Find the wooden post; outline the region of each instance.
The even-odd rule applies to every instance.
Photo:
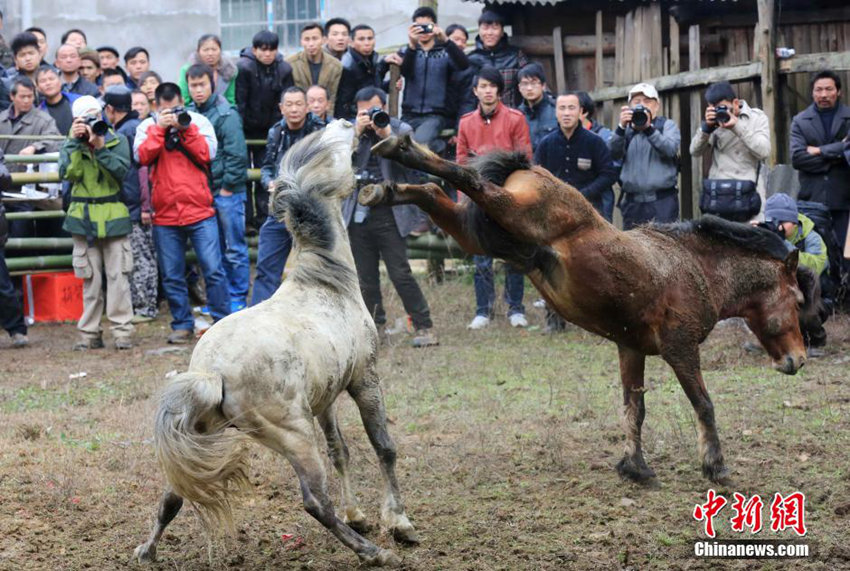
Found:
[[[692,205],[699,205],[699,197],[701,192],[703,176],[703,162],[702,157],[691,157],[691,178],[689,187],[693,217],[698,218],[698,209]],[[700,30],[699,25],[691,25],[689,29],[689,71],[692,72],[701,69],[700,50]],[[699,89],[694,89],[690,96],[690,138],[700,129],[703,116],[703,107],[700,95]],[[683,144],[689,146],[690,141],[688,137],[683,136]],[[682,194],[686,191],[683,187]],[[683,180],[683,186],[686,181]]]
[[[685,132],[681,108],[681,97],[676,91],[669,96],[670,118],[680,126],[680,131]],[[682,219],[689,219],[693,218],[693,205],[690,193],[681,192],[680,206]],[[669,74],[678,74],[681,70],[681,57],[679,49],[671,48],[669,51],[669,66],[668,70]],[[669,16],[669,29],[670,45],[675,46],[679,36],[679,25],[675,17]],[[680,152],[681,157],[687,156],[687,145],[689,143],[684,135]],[[682,174],[680,172],[679,181],[679,188],[684,189]]]
[[[599,89],[604,87],[604,76],[603,43],[603,14],[601,10],[596,12],[596,24],[595,69],[595,85],[594,89]]]
[[[391,63],[390,67],[390,71],[388,111],[391,117],[399,117],[399,92],[397,88],[397,84],[400,77],[400,66]]]
[[[563,46],[563,40],[561,28],[562,27],[558,26],[554,28],[552,33],[553,37],[555,74],[556,78],[556,85],[558,93],[563,93],[567,89],[566,85]]]
[[[776,125],[776,112],[777,108],[778,84],[777,69],[775,53],[776,32],[775,23],[775,0],[758,0],[758,22],[756,35],[759,39],[759,59],[762,65],[761,70],[761,84],[762,106],[770,125]],[[775,135],[771,139],[771,151],[768,161],[768,167],[774,166],[777,161],[777,149],[778,141]]]

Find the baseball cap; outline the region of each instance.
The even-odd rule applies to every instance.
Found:
[[[121,85],[115,85],[107,88],[102,97],[104,105],[110,105],[118,109],[130,109],[132,106],[132,99],[131,90],[125,86]]]
[[[635,94],[642,94],[647,97],[653,99],[658,99],[659,97],[658,92],[654,86],[650,84],[646,83],[639,83],[630,89],[628,96],[629,100],[631,100]]]
[[[116,57],[120,57],[118,50],[114,47],[106,45],[97,48],[97,52],[107,51],[113,53]]]
[[[102,109],[101,103],[95,97],[86,95],[75,100],[72,105],[72,114],[74,118],[85,117],[96,113],[99,114]]]

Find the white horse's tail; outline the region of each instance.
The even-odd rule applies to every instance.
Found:
[[[190,372],[179,374],[172,380],[162,394],[155,421],[154,437],[156,454],[168,482],[175,493],[194,505],[204,525],[211,532],[222,528],[233,530],[230,496],[236,491],[250,487],[247,472],[247,436],[235,430],[226,431],[227,421],[219,409],[223,398],[223,379],[218,373]]]

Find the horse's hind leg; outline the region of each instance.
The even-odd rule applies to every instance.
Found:
[[[342,492],[342,510],[344,514],[344,522],[361,534],[369,529],[365,516],[358,506],[358,502],[350,484],[349,471],[349,451],[338,425],[336,414],[336,405],[333,404],[317,417],[325,435],[328,446],[328,453],[340,477]]]
[[[140,563],[148,563],[156,561],[157,545],[160,540],[165,528],[176,516],[180,510],[183,504],[183,499],[177,495],[169,488],[163,493],[157,512],[157,519],[150,537],[147,542],[136,547],[134,552],[134,556]]]
[[[682,387],[695,410],[698,420],[699,450],[702,461],[702,471],[705,477],[715,482],[725,482],[730,474],[725,466],[715,422],[714,408],[701,375],[699,349],[698,344],[691,347],[677,346],[662,352],[662,357],[673,369]]]
[[[648,467],[642,454],[641,433],[642,425],[645,415],[644,392],[644,379],[645,355],[623,346],[618,345],[621,380],[623,387],[623,404],[622,421],[626,436],[625,454],[616,467],[621,475],[640,482],[655,477],[655,473]]]
[[[419,540],[416,531],[406,515],[400,493],[395,471],[396,447],[387,430],[387,421],[382,392],[377,376],[372,372],[361,382],[349,387],[349,393],[356,402],[368,436],[379,460],[386,487],[384,504],[382,508],[382,523],[392,532],[395,539],[404,543],[417,544]]]

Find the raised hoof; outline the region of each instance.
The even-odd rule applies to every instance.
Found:
[[[727,485],[731,484],[731,475],[729,470],[723,465],[704,465],[702,467],[702,471],[704,476],[711,481],[720,484]]]
[[[390,550],[382,549],[374,557],[360,557],[363,566],[372,567],[389,567],[393,568],[398,567],[402,564],[402,559]]]
[[[372,184],[366,186],[360,190],[358,197],[359,204],[366,206],[376,206],[383,202],[385,198],[389,195],[388,191],[384,187],[384,185],[376,184]]]
[[[642,460],[636,463],[629,457],[625,455],[616,466],[618,473],[623,477],[639,483],[645,483],[655,478],[656,476],[655,472],[646,465]]]
[[[372,147],[371,152],[372,153],[378,156],[389,158],[398,150],[401,144],[401,140],[396,136],[391,136],[380,141]]]
[[[398,542],[407,545],[418,545],[420,541],[418,534],[413,527],[403,529],[401,528],[393,528],[391,531],[394,539]]]
[[[136,546],[132,557],[140,563],[154,563],[156,560],[156,547],[147,543]]]

